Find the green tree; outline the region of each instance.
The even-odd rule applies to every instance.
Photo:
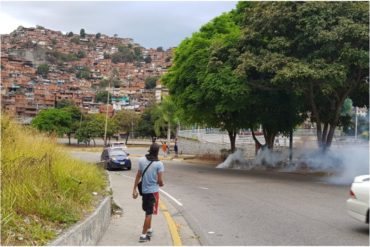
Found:
[[[47,77],[47,76],[49,72],[49,65],[47,64],[40,64],[37,68],[37,74],[44,76],[42,77]]]
[[[62,110],[68,113],[71,117],[72,121],[71,123],[66,130],[65,134],[66,134],[69,140],[69,146],[71,143],[71,138],[73,134],[75,134],[81,125],[81,121],[82,122],[84,118],[83,114],[80,109],[80,108],[75,105],[68,105],[64,107],[63,106]]]
[[[72,40],[70,40],[71,42],[76,44],[80,44],[80,38],[77,36],[74,37],[70,39]]]
[[[86,56],[86,52],[82,50],[79,50],[77,54],[75,55],[79,58],[85,58]]]
[[[145,136],[146,137],[150,136],[152,138],[158,136],[155,134],[154,124],[156,119],[154,118],[157,117],[153,113],[155,106],[149,106],[151,107],[146,108],[140,117],[140,119],[138,125],[137,130],[141,136]],[[165,132],[161,132],[161,134],[159,136],[165,136]]]
[[[52,41],[51,39],[52,46],[55,46],[57,43],[57,39],[56,38],[52,38]]]
[[[112,62],[115,63],[125,63],[129,62],[130,63],[134,61],[137,59],[135,55],[136,55],[134,51],[127,46],[123,45],[119,45],[118,48],[118,52],[114,53],[112,56]],[[140,48],[138,48],[140,51],[141,52]]]
[[[177,108],[171,97],[167,96],[163,100],[160,104],[155,107],[153,112],[155,121],[154,122],[154,129],[157,136],[159,136],[163,130],[167,130],[167,140],[169,144],[171,138],[172,128],[175,126],[176,129],[175,134],[177,138],[177,128],[179,121],[178,117],[177,116]]]
[[[81,38],[85,38],[86,34],[84,29],[82,28],[80,31],[80,36]]]
[[[85,120],[82,122],[81,127],[77,130],[76,135],[76,137],[80,143],[81,141],[87,145],[90,144],[91,139],[94,143],[94,147],[96,145],[95,138],[101,137],[104,141],[105,124],[106,118],[105,114],[92,114],[87,116]],[[107,138],[110,139],[116,133],[117,133],[118,128],[116,123],[113,119],[109,118],[108,117],[107,128]]]
[[[120,75],[118,69],[116,68],[114,68],[111,73],[111,75],[109,79],[111,83],[110,82],[111,86],[112,86],[116,88],[119,88],[121,85]]]
[[[344,102],[347,97],[351,97],[355,105],[368,104],[364,96],[368,94],[369,55],[368,51],[369,37],[368,33],[369,19],[368,4],[361,2],[258,2],[246,11],[245,17],[241,22],[244,30],[239,49],[241,63],[237,71],[239,75],[243,76],[248,84],[255,88],[262,88],[269,90],[276,88],[291,92],[302,99],[310,113],[312,121],[316,123],[318,144],[324,150],[330,147],[336,126],[340,123],[340,113]],[[361,95],[361,97],[352,97],[352,95]]]
[[[58,101],[56,105],[56,108],[58,109],[67,108],[65,107],[75,106],[75,103],[71,100],[65,99],[61,99],[63,100]]]
[[[99,88],[104,89],[109,86],[109,80],[107,79],[102,79],[99,83]]]
[[[135,46],[134,51],[135,60],[138,61],[142,60],[142,51],[140,47],[136,47]]]
[[[164,52],[163,47],[159,46],[161,47],[157,47],[156,51],[159,52],[163,52],[163,50]]]
[[[72,117],[70,113],[61,109],[60,109],[51,108],[40,111],[38,115],[32,120],[31,125],[41,131],[49,133],[49,134],[54,133],[58,135],[58,136],[62,136],[63,134],[67,133],[72,123]]]
[[[97,103],[101,102],[105,104],[107,103],[108,95],[108,91],[100,91],[96,93],[95,100]],[[109,97],[109,104],[111,104],[112,100],[111,102],[111,97]]]
[[[240,29],[236,22],[234,13],[226,13],[214,19],[202,27],[199,32],[193,34],[191,38],[186,39],[176,48],[173,64],[168,73],[161,79],[170,90],[170,94],[173,96],[175,103],[181,109],[180,114],[181,122],[225,129],[229,135],[231,146],[231,150],[235,151],[235,145],[236,135],[240,128],[248,126],[250,121],[246,116],[248,101],[249,90],[245,83],[234,74],[236,56],[234,47],[240,35]]]
[[[104,51],[103,57],[104,55],[104,59],[111,59],[111,55],[105,52]]]
[[[74,33],[73,35],[73,32],[70,32],[66,35],[69,37],[73,37]]]
[[[150,55],[149,55],[144,58],[144,62],[147,63],[147,64],[152,62],[152,59]]]
[[[130,133],[136,130],[137,127],[140,120],[140,116],[134,111],[126,110],[120,110],[113,118],[113,119],[116,123],[118,127],[118,131],[127,133],[126,134],[126,143],[127,145],[127,140]]]
[[[145,80],[145,89],[154,89],[156,87],[156,83],[159,78],[159,76],[149,76],[151,77],[147,77]]]
[[[80,79],[84,78],[85,79],[90,79],[91,75],[91,71],[86,67],[81,67],[83,68],[78,69],[76,73],[76,77]]]
[[[97,38],[95,39],[100,39],[101,35],[101,33],[97,33],[95,37]]]

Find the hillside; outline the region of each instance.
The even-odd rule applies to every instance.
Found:
[[[99,112],[99,105],[95,98],[96,92],[108,90],[118,99],[126,99],[122,101],[118,100],[113,107],[115,110],[128,109],[143,110],[150,101],[154,101],[155,95],[154,90],[145,90],[145,80],[154,77],[159,78],[171,65],[171,49],[165,51],[160,47],[153,49],[147,49],[134,42],[129,38],[110,37],[101,33],[79,35],[71,32],[64,34],[59,31],[55,31],[38,26],[29,28],[19,27],[11,33],[1,37],[1,75],[2,85],[1,89],[3,110],[12,115],[27,117],[34,117],[40,109],[52,107],[60,100],[71,100],[87,112]],[[111,87],[107,88],[111,82]]]

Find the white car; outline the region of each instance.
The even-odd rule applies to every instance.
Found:
[[[114,142],[110,144],[110,148],[120,148],[124,150],[125,151],[127,151],[127,147],[124,142]]]
[[[356,219],[365,223],[369,223],[369,203],[370,181],[370,175],[361,175],[363,176],[359,176],[355,177],[354,181],[352,184],[350,192],[350,197],[347,201],[347,208],[349,215]]]

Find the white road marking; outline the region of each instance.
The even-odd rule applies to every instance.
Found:
[[[208,190],[208,188],[204,187],[198,187],[201,189]]]
[[[184,205],[168,193],[161,189],[159,190],[166,195],[176,203],[180,206],[182,206]]]
[[[161,189],[160,188],[160,192],[161,192],[167,196],[167,197],[171,199],[177,204],[180,206],[183,206],[183,204],[177,200],[177,199],[172,196],[167,192]],[[124,175],[123,176],[131,179],[134,180],[135,178],[130,176]]]
[[[207,233],[211,234],[215,234],[215,232],[211,231]]]

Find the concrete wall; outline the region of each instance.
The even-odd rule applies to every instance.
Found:
[[[111,217],[111,196],[108,196],[102,201],[97,209],[87,218],[60,235],[57,239],[50,243],[49,246],[87,246],[96,245],[102,237],[107,229],[110,223]]]
[[[202,142],[197,140],[193,140],[184,138],[179,138],[178,141],[179,153],[186,154],[198,155],[200,156],[202,155],[221,156],[221,150],[224,149],[230,149],[230,144],[227,143],[223,144],[207,142]],[[246,144],[242,145],[236,147],[243,150],[244,150],[245,158],[250,159],[254,158],[254,155],[255,149],[254,145]]]

